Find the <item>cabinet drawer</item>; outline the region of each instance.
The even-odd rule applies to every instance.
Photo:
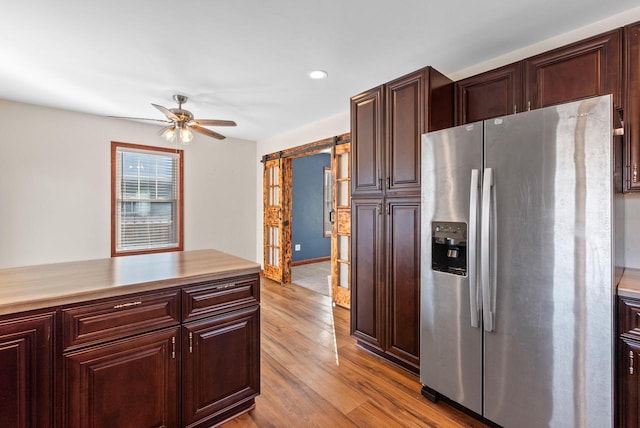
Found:
[[[618,309],[619,333],[622,334],[633,336],[637,339],[640,339],[640,300],[629,299],[625,298],[619,298]]]
[[[233,309],[245,307],[259,303],[259,280],[257,275],[229,279],[224,281],[209,282],[198,284],[183,290],[183,321],[189,321]]]
[[[91,344],[117,339],[174,325],[179,324],[180,320],[179,290],[169,292],[146,294],[123,297],[86,305],[76,306],[62,310],[63,346],[65,350]]]

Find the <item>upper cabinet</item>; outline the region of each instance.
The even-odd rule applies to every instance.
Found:
[[[383,106],[384,86],[380,86],[351,98],[351,130],[352,142],[357,143],[352,145],[353,156],[352,161],[352,193],[382,193],[382,147],[384,127]]]
[[[518,62],[465,79],[456,83],[456,123],[465,124],[515,113],[522,110],[522,63]]]
[[[638,169],[640,166],[640,23],[635,23],[624,28],[625,50],[625,74],[626,78],[624,118],[625,118],[625,128],[624,132],[626,143],[626,150],[624,174],[625,190],[630,191],[640,191],[640,173]]]
[[[456,82],[456,124],[463,124],[599,95],[612,94],[616,108],[623,107],[622,86],[622,31],[618,29],[594,37],[537,55],[533,57]]]
[[[618,29],[535,56],[524,61],[524,95],[525,109],[534,109],[590,97],[608,94],[613,94],[614,105],[618,108],[622,108],[621,89],[622,82],[621,75],[621,48],[621,31]]]
[[[351,125],[353,156],[352,195],[357,196],[380,196],[384,194],[409,193],[420,194],[420,148],[421,134],[429,131],[446,128],[453,125],[453,82],[431,67],[427,67],[353,97],[351,101]]]

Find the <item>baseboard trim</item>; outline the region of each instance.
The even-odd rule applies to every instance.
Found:
[[[328,261],[332,260],[330,256],[326,257],[324,257],[309,259],[302,260],[296,261],[292,261],[291,263],[291,267],[300,265],[316,263],[321,262]]]

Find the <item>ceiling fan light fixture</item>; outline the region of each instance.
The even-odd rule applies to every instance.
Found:
[[[162,136],[166,141],[171,143],[175,143],[176,139],[176,136],[175,127],[167,129],[162,133]]]
[[[183,145],[189,144],[193,139],[193,134],[188,128],[184,127],[180,129],[180,140]]]

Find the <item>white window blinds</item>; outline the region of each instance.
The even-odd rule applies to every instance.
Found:
[[[180,175],[180,153],[175,153],[132,148],[119,146],[116,150],[115,193],[115,240],[116,252],[139,251],[179,247],[179,227]]]

